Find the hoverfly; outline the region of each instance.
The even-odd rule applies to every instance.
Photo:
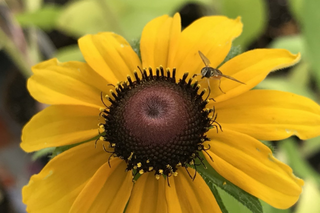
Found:
[[[206,78],[207,78],[208,82],[209,95],[210,93],[210,83],[209,78],[213,77],[215,79],[219,80],[219,88],[221,92],[225,94],[224,90],[223,92],[220,86],[221,80],[222,77],[227,78],[231,80],[235,81],[242,84],[246,84],[230,76],[226,75],[225,75],[219,70],[210,66],[210,62],[208,58],[200,51],[198,51],[199,54],[202,60],[205,65],[206,66],[201,69],[201,79]],[[198,74],[196,74],[192,77],[194,77]]]

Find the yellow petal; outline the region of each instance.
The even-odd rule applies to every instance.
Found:
[[[169,61],[173,62],[172,61],[176,52],[179,37],[181,30],[180,15],[176,13],[173,18],[169,17],[166,15],[156,18],[149,22],[144,28],[142,33],[140,46],[141,50],[141,55],[143,64],[143,68],[151,67],[154,69],[161,65],[166,69]]]
[[[101,165],[108,161],[109,154],[103,151],[100,145],[95,149],[93,141],[72,148],[53,158],[42,170],[39,174],[32,176],[28,185],[22,188],[23,201],[27,206],[27,211],[34,213],[47,213],[68,212],[72,204],[89,179],[91,178]]]
[[[103,105],[100,99],[100,95],[101,91],[108,91],[111,87],[107,87],[108,82],[107,82],[86,64],[81,62],[73,62],[61,63],[56,60],[58,59],[52,59],[38,64],[32,67],[32,70],[34,74],[28,81],[28,89],[33,97],[40,102],[48,104],[61,104],[80,105],[84,105],[99,108],[103,106]]]
[[[26,124],[22,131],[22,141],[21,146],[27,153],[49,147],[54,147],[67,145],[81,142],[92,138],[98,135],[98,120],[99,110],[90,107],[80,106],[58,105],[48,107],[37,114]]]
[[[117,82],[126,80],[128,75],[133,76],[133,71],[137,70],[137,66],[141,66],[140,61],[137,55],[131,47],[129,43],[122,37],[116,34],[108,32],[104,32],[93,35],[87,35],[79,39],[78,41],[80,49],[87,63],[98,73],[104,78],[112,84],[116,85]]]
[[[187,173],[184,168],[177,171],[179,172],[178,176],[169,179],[170,186],[166,185],[166,196],[168,208],[168,212],[171,213],[199,212],[206,213],[210,213],[214,212],[217,213],[221,212],[221,211],[212,193],[207,185],[200,175],[198,173],[194,181]],[[191,168],[187,168],[192,175],[196,172]]]
[[[208,136],[211,141],[206,146],[210,145],[210,149],[204,155],[211,166],[221,175],[234,184],[256,197],[263,200],[269,204],[277,208],[284,209],[288,208],[294,204],[298,199],[302,191],[303,181],[293,175],[291,168],[274,158],[270,149],[259,141],[247,135],[229,130],[225,129],[224,131],[218,133],[214,130],[209,131]],[[208,157],[208,153],[212,157],[213,161]]]
[[[70,213],[77,213],[81,212],[90,213],[90,212],[94,213],[103,212],[122,213],[129,199],[131,192],[132,186],[133,186],[131,173],[125,171],[126,167],[126,163],[122,160],[117,158],[110,162],[111,168],[108,163],[106,163],[100,167],[94,175],[88,182],[82,190],[73,204],[71,208]]]
[[[292,135],[296,135],[302,139],[308,139],[320,135],[320,106],[313,101],[305,97],[286,92],[267,90],[252,90],[232,99],[219,103],[215,105],[218,116],[217,120],[223,128],[229,129],[247,134],[260,140],[281,140],[291,136]]]
[[[270,72],[294,65],[300,60],[300,54],[295,55],[286,50],[280,49],[256,49],[244,53],[237,56],[228,61],[219,68],[219,69],[223,74],[231,76],[236,79],[240,81],[245,83],[245,85],[231,80],[226,78],[221,78],[221,89],[227,94],[223,94],[218,87],[220,81],[210,78],[211,91],[211,95],[217,102],[224,101],[243,93],[253,88],[265,78]]]
[[[181,38],[179,44],[179,48],[175,58],[175,63],[173,63],[177,69],[177,76],[180,77],[184,72],[189,72],[191,76],[194,74],[200,74],[201,69],[205,66],[199,55],[198,51],[201,51],[211,62],[210,66],[217,67],[226,57],[232,45],[232,41],[242,33],[242,24],[240,18],[233,20],[223,16],[211,16],[198,19],[181,32]]]
[[[167,206],[165,198],[165,191],[166,183],[163,177],[158,180],[157,181],[153,173],[146,173],[139,178],[134,186],[127,209],[126,208],[126,213],[137,213],[135,212],[144,213],[167,213]]]

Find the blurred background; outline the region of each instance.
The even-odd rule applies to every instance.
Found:
[[[73,60],[84,61],[77,45],[77,39],[82,35],[104,31],[113,31],[125,37],[132,45],[137,46],[143,26],[152,19],[163,14],[168,14],[172,16],[175,12],[180,12],[182,19],[182,24],[184,28],[200,16],[220,14],[233,18],[241,15],[244,26],[242,35],[234,41],[234,46],[240,46],[242,52],[256,48],[285,48],[294,53],[302,52],[302,62],[290,69],[285,69],[271,74],[256,88],[274,89],[291,92],[309,97],[319,103],[320,85],[320,1],[315,0],[186,0],[57,0],[0,0],[0,213],[25,213],[25,207],[21,201],[21,189],[28,181],[30,176],[40,171],[48,160],[48,155],[38,158],[33,154],[24,153],[19,147],[21,130],[25,124],[33,115],[44,107],[31,98],[26,88],[26,80],[31,74],[31,66],[43,60],[56,57],[62,62]],[[292,167],[296,175],[305,180],[304,190],[298,203],[289,210],[277,210],[264,203],[263,208],[265,213],[320,213],[320,137],[305,141],[300,141],[296,136],[280,142],[271,142],[275,149],[275,154],[279,159]],[[251,212],[227,194],[221,194],[229,213]]]

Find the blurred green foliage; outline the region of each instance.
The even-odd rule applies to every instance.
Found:
[[[77,45],[71,45],[56,49],[43,31],[58,30],[76,39],[85,34],[107,31],[113,31],[123,36],[130,42],[134,44],[139,38],[144,25],[153,18],[165,14],[172,15],[188,3],[195,3],[202,6],[204,15],[222,14],[234,18],[241,15],[244,26],[242,35],[234,41],[234,47],[239,51],[244,51],[265,32],[269,18],[268,9],[264,0],[153,0],[73,0],[62,6],[44,3],[40,0],[25,0],[22,8],[13,13],[14,17],[6,17],[9,22],[0,22],[0,49],[4,48],[14,61],[22,70],[44,59],[40,57],[43,53],[48,53],[46,57],[56,57],[61,61],[79,60],[84,61]],[[320,15],[319,11],[320,5],[320,0],[288,0],[289,7],[298,27],[298,33],[277,37],[270,43],[269,48],[284,48],[296,53],[300,52],[302,56],[301,62],[288,72],[281,72],[277,75],[273,75],[262,82],[256,88],[273,89],[291,92],[305,96],[319,102],[320,76]],[[278,210],[261,201],[262,207],[257,199],[237,188],[220,176],[212,169],[204,170],[198,170],[210,186],[218,201],[224,204],[223,212],[237,213],[254,212],[278,213],[320,213],[320,175],[309,164],[306,159],[320,151],[320,137],[297,143],[297,139],[293,137],[279,143],[274,155],[290,165],[296,174],[306,180],[306,184],[300,200],[296,208],[285,210]],[[26,43],[22,44],[26,51],[21,52],[21,45],[16,42],[17,32],[21,33],[24,28]],[[1,11],[11,11],[15,1],[8,1],[8,4],[0,3]],[[34,155],[36,157],[50,153],[53,149],[48,149]],[[15,27],[15,33],[8,30]],[[62,147],[61,150],[67,149],[69,147]],[[31,75],[27,70],[26,75]]]

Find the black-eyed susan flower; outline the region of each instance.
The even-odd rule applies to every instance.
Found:
[[[61,63],[54,59],[43,62],[32,68],[34,74],[28,81],[28,88],[33,97],[43,103],[51,105],[33,117],[23,130],[21,147],[29,153],[43,148],[76,145],[53,158],[40,173],[31,177],[29,184],[23,188],[23,201],[27,206],[28,212],[162,212],[221,212],[211,190],[193,168],[196,161],[203,162],[203,156],[214,169],[232,183],[277,208],[288,208],[298,200],[304,181],[294,176],[290,168],[273,157],[272,151],[258,140],[280,140],[293,135],[306,139],[319,135],[320,119],[320,107],[309,99],[290,93],[266,90],[250,90],[266,77],[269,72],[296,64],[301,55],[294,55],[285,50],[275,49],[258,49],[241,54],[224,63],[219,69],[223,74],[229,75],[245,84],[240,84],[229,79],[221,79],[221,87],[225,93],[218,89],[217,81],[210,79],[211,92],[208,98],[203,88],[207,87],[206,82],[199,79],[202,89],[193,74],[199,74],[204,65],[198,54],[199,50],[209,59],[212,67],[218,67],[226,57],[231,47],[233,39],[240,35],[243,27],[239,18],[234,20],[221,16],[204,17],[196,21],[181,32],[180,17],[177,13],[173,18],[166,16],[158,17],[147,24],[142,33],[140,46],[141,61],[125,39],[113,33],[103,33],[85,36],[79,39],[79,46],[86,62],[73,62]]]

